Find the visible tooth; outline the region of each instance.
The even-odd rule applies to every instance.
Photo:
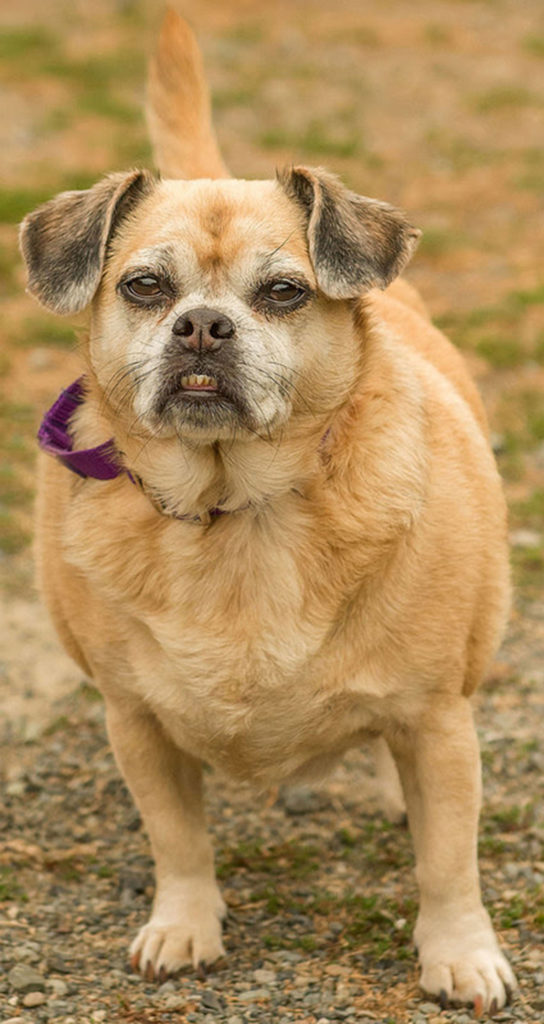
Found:
[[[208,376],[209,375],[194,374],[181,377],[181,384],[183,387],[198,386],[202,387],[207,386],[216,387],[216,379]]]

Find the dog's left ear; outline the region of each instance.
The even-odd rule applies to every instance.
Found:
[[[63,192],[24,218],[20,231],[20,245],[28,270],[28,290],[46,307],[59,314],[77,313],[89,305],[99,285],[110,240],[119,224],[154,187],[155,181],[149,171],[135,171],[125,173],[111,174],[88,190]]]
[[[373,287],[384,288],[399,274],[410,258],[422,233],[410,225],[401,212],[388,204],[353,193],[343,186],[336,177],[321,169],[293,167],[278,173],[278,180],[289,198],[297,202],[306,215],[309,250],[319,286],[325,294],[334,299],[356,298],[363,291]]]

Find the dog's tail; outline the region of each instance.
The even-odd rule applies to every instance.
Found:
[[[223,162],[212,125],[210,98],[204,74],[201,54],[195,38],[187,23],[172,9],[168,9],[164,18],[156,52],[150,63],[148,82],[147,120],[157,166],[163,176],[170,178],[217,178],[228,177],[229,173]]]

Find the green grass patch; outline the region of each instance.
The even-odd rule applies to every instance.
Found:
[[[450,132],[438,127],[433,127],[426,133],[426,141],[431,153],[439,157],[441,162],[446,165],[450,172],[463,172],[474,167],[485,166],[496,163],[502,158],[502,151],[476,144],[469,139],[458,135],[454,135]]]
[[[11,555],[16,554],[28,547],[31,541],[31,535],[21,524],[17,516],[13,511],[4,508],[0,504],[0,551],[7,555]]]
[[[72,59],[60,56],[53,60],[46,60],[39,66],[32,69],[33,76],[38,73],[47,74],[58,79],[63,79],[79,89],[83,95],[91,93],[95,90],[102,92],[108,87],[112,87],[117,83],[124,86],[127,82],[137,84],[142,80],[145,72],[145,62],[142,54],[133,49],[126,49],[82,59]]]
[[[219,864],[218,870],[221,877],[225,877],[237,869],[241,868],[255,874],[278,875],[299,879],[308,877],[317,870],[319,863],[319,850],[312,845],[293,842],[287,842],[271,847],[264,847],[257,841],[241,843],[229,850]]]
[[[374,957],[390,956],[396,959],[404,959],[412,955],[411,936],[417,909],[417,902],[408,896],[399,903],[380,894],[369,895],[348,891],[342,895],[337,895],[325,890],[309,892],[296,900],[289,890],[268,887],[264,890],[255,890],[255,902],[266,901],[266,912],[279,917],[280,923],[290,916],[300,914],[314,919],[329,918],[342,922],[342,930],[339,937],[343,945],[370,953]],[[313,934],[290,934],[286,938],[284,926],[283,933],[270,932],[263,940],[268,949],[289,948],[301,948],[311,953],[319,945]]]
[[[0,550],[7,554],[14,554],[27,547],[31,539],[27,528],[28,516],[33,498],[33,492],[20,472],[21,468],[28,466],[34,459],[34,412],[32,407],[25,404],[2,400],[0,404],[0,466]]]
[[[423,39],[431,46],[444,46],[452,43],[452,34],[450,29],[444,25],[435,22],[427,24],[423,30]]]
[[[452,251],[468,244],[467,237],[448,228],[435,228],[431,227],[425,229],[420,241],[418,248],[418,254],[424,257],[435,258],[448,254]]]
[[[51,197],[53,191],[47,187],[33,188],[13,188],[5,187],[0,189],[0,222],[8,224],[17,224],[28,213]]]
[[[144,134],[139,131],[133,135],[129,134],[124,134],[119,138],[115,140],[116,162],[123,167],[148,167],[153,165],[151,146]]]
[[[537,529],[542,527],[544,523],[544,489],[536,488],[529,497],[523,501],[511,503],[511,511],[514,517],[525,525],[531,526]]]
[[[219,89],[213,92],[212,101],[212,107],[217,110],[221,110],[241,106],[249,106],[255,102],[255,88],[241,87],[243,88],[227,88]]]
[[[544,191],[544,148],[540,147],[530,147],[522,154],[523,168],[521,173],[516,175],[514,179],[513,184],[517,187],[540,193]]]
[[[26,317],[18,327],[17,334],[13,339],[14,343],[19,347],[49,347],[67,349],[73,348],[76,340],[73,328],[61,321],[50,316],[38,316]]]
[[[3,866],[0,869],[0,902],[7,901],[16,901],[27,902],[28,897],[18,881],[15,872]]]
[[[544,284],[540,284],[531,289],[515,290],[510,293],[507,300],[514,308],[523,308],[529,306],[544,304]]]
[[[533,928],[538,934],[544,925],[544,891],[542,887],[531,886],[522,893],[518,893],[512,898],[507,906],[501,909],[498,919],[501,927],[507,929],[523,925],[524,929]]]
[[[351,832],[346,828],[341,828],[336,834],[336,835],[342,846],[346,847],[351,849],[357,845],[357,837]]]
[[[106,90],[96,89],[92,92],[82,95],[78,102],[78,106],[81,111],[107,118],[127,124],[139,124],[142,119],[141,111],[136,105],[130,104],[117,98]]]
[[[486,114],[498,112],[513,111],[530,106],[540,106],[542,102],[540,97],[525,87],[514,83],[505,83],[496,86],[474,97],[472,101],[473,108],[480,114]]]
[[[473,351],[488,360],[492,366],[498,369],[508,369],[521,365],[529,360],[544,361],[544,332],[536,334],[531,330],[524,330],[526,313],[536,306],[544,304],[544,285],[539,284],[532,288],[513,290],[504,295],[496,304],[459,312],[451,312],[437,318],[436,322],[459,348]],[[537,436],[542,428],[538,425],[539,413],[537,408],[529,411],[531,432]],[[541,399],[535,404],[541,406]]]
[[[15,469],[10,464],[4,464],[0,466],[0,499],[2,506],[15,506],[23,504],[27,502],[33,498],[33,493],[21,480]]]
[[[379,894],[369,896],[351,893],[345,896],[335,910],[335,914],[345,910],[345,929],[342,936],[349,946],[365,949],[373,956],[379,958],[389,955],[395,959],[405,959],[413,955],[411,938],[416,911],[416,901],[407,897],[399,904]]]
[[[544,57],[544,34],[536,33],[531,33],[523,38],[522,45],[526,52],[538,57]]]
[[[0,294],[5,297],[15,294],[19,291],[19,285],[16,272],[17,266],[20,260],[18,249],[15,243],[12,244],[0,243]],[[2,371],[0,366],[0,373]]]
[[[5,62],[12,61],[20,61],[24,58],[30,58],[34,63],[37,59],[44,58],[50,59],[51,53],[57,49],[58,39],[51,31],[43,26],[36,26],[32,27],[4,28],[0,31],[0,60]]]
[[[89,188],[98,181],[101,175],[91,174],[85,170],[73,172],[38,188],[14,188],[8,187],[0,188],[0,222],[7,224],[18,224],[25,215],[60,192],[67,190],[84,190]]]
[[[247,46],[254,46],[260,43],[264,40],[264,27],[261,21],[245,21],[235,25],[223,33],[223,38],[227,40]]]
[[[78,692],[80,696],[82,696],[87,703],[101,703],[103,697],[98,689],[85,681],[80,683]]]
[[[511,553],[511,559],[514,583],[516,589],[528,597],[540,598],[542,591],[542,580],[544,576],[544,546],[529,548],[514,547]]]
[[[480,855],[483,857],[487,857],[496,858],[506,853],[508,849],[507,844],[501,839],[493,835],[485,835],[480,837],[478,846]]]
[[[329,123],[315,119],[310,121],[303,132],[296,135],[281,129],[270,129],[259,135],[259,144],[266,149],[286,148],[313,156],[353,157],[359,154],[361,150],[361,140],[359,136],[351,132],[331,134]]]
[[[335,30],[327,29],[327,39],[331,39],[335,42],[340,43],[346,43],[360,47],[377,48],[383,45],[383,40],[376,28],[369,24],[351,25],[347,28],[340,26]]]
[[[527,354],[521,345],[512,338],[497,336],[486,336],[476,343],[475,347],[475,351],[489,362],[494,368],[501,369],[507,369],[521,365],[527,360]]]
[[[48,727],[44,731],[43,735],[47,736],[51,736],[61,732],[65,732],[70,726],[70,719],[65,715],[60,715],[52,721]]]

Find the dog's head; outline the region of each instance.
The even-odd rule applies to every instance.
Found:
[[[29,273],[29,290],[50,309],[66,315],[91,308],[90,362],[111,411],[137,422],[139,432],[156,437],[179,436],[206,443],[236,436],[269,435],[282,428],[293,414],[326,415],[344,401],[357,375],[360,355],[353,329],[352,300],[371,287],[383,288],[403,269],[419,237],[397,210],[385,204],[353,194],[324,171],[292,167],[270,182],[237,180],[157,181],[147,172],[111,175],[87,191],[62,193],[24,220],[20,238]]]

